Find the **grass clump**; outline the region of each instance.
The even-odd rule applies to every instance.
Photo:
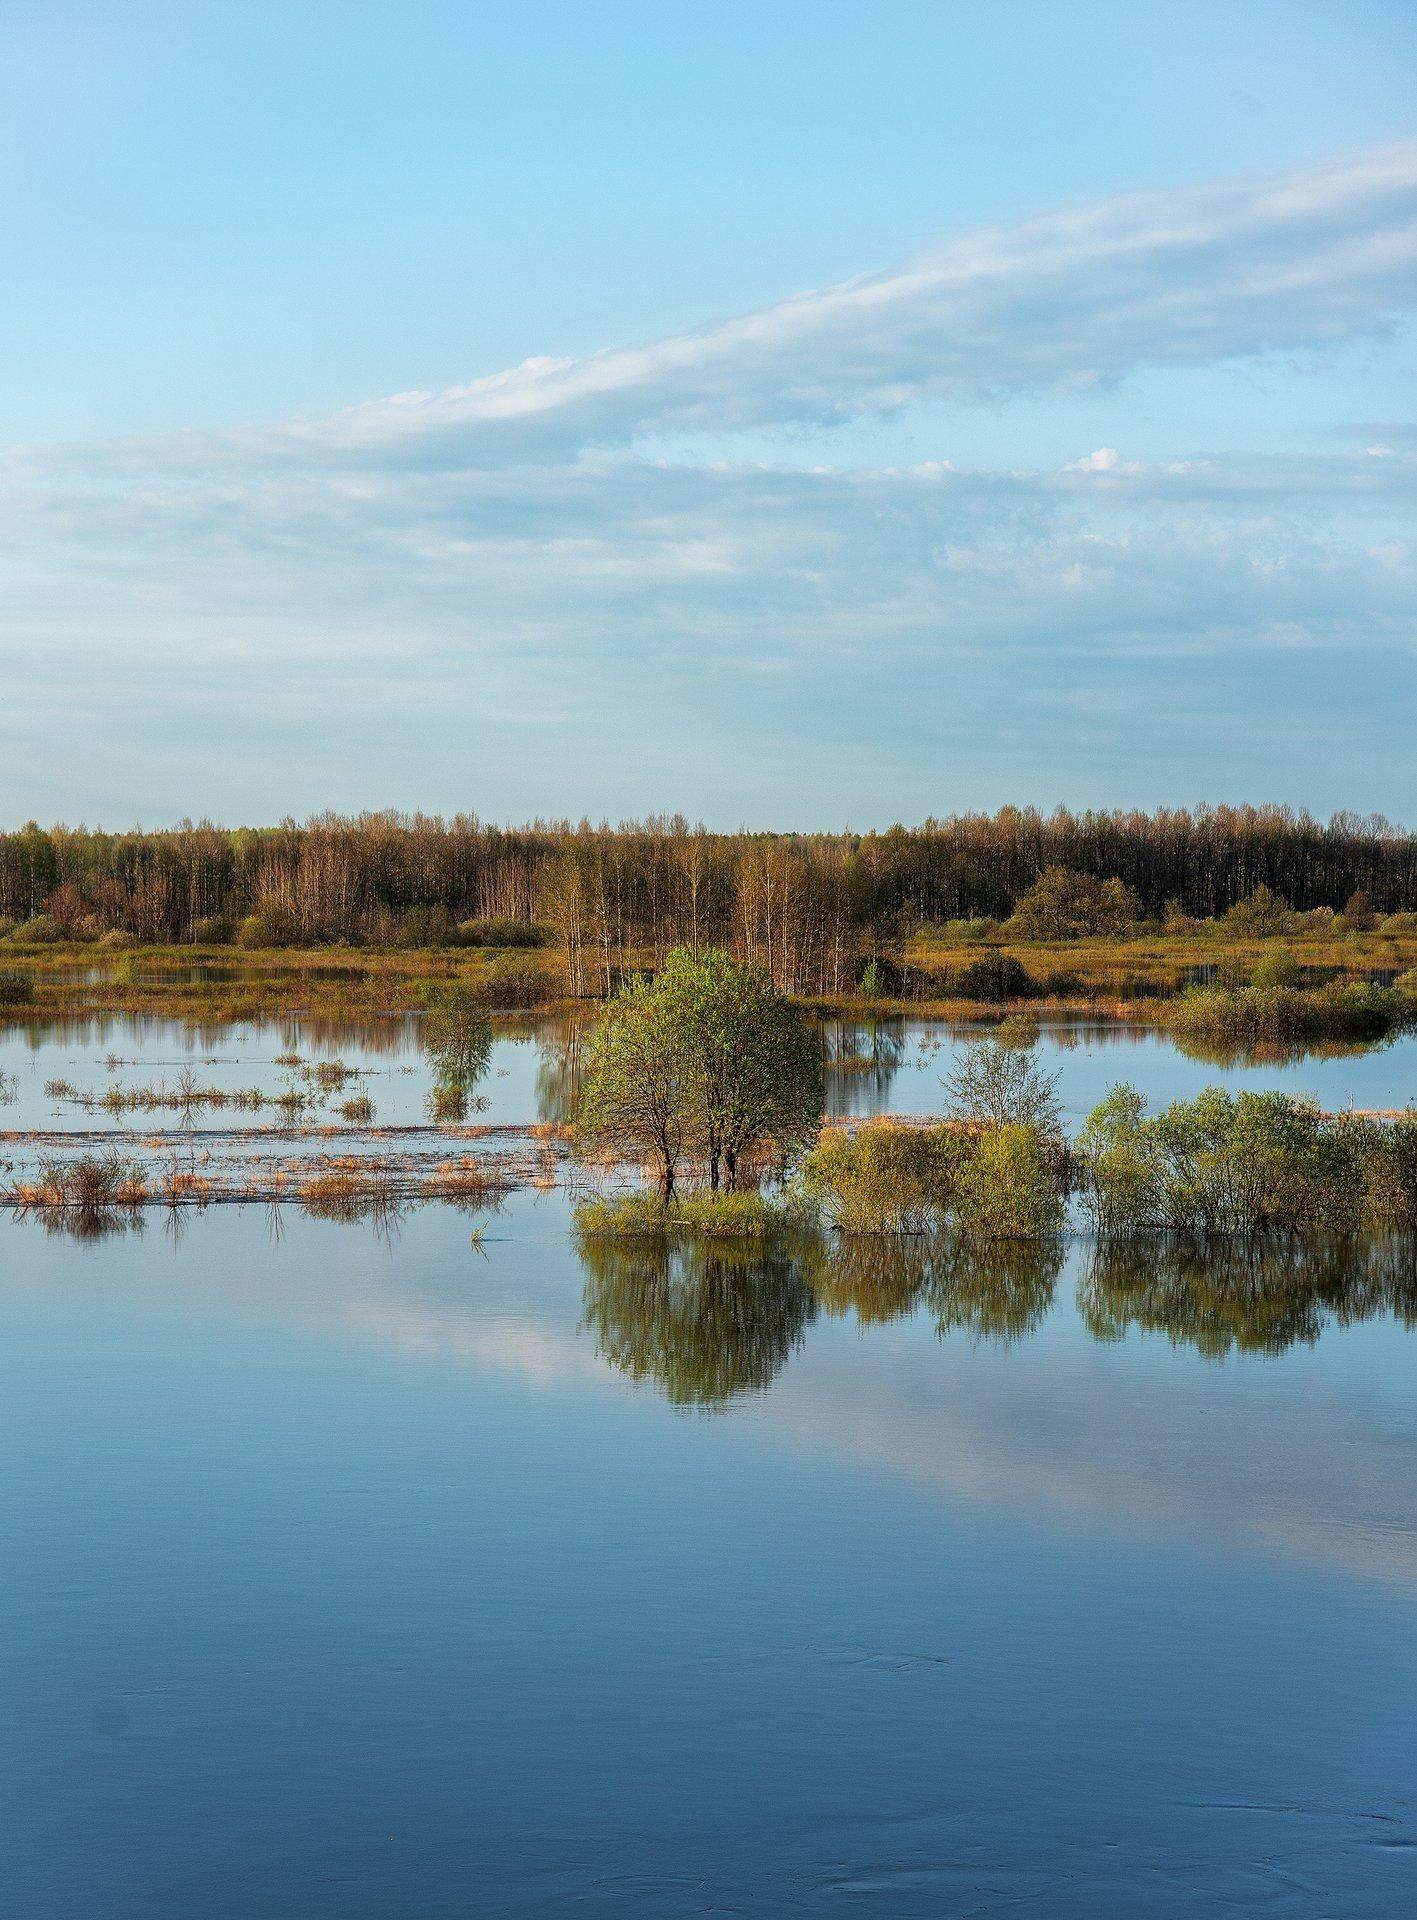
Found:
[[[20,968],[2,968],[0,972],[0,1008],[16,1007],[31,1004],[35,995],[34,976],[30,971]]]
[[[1243,988],[1207,987],[1186,992],[1169,1011],[1167,1023],[1178,1039],[1239,1045],[1316,1040],[1374,1041],[1386,1037],[1417,1016],[1417,1000],[1402,991],[1350,981],[1307,990],[1290,985],[1262,983]]]
[[[637,1191],[612,1197],[599,1197],[582,1202],[575,1211],[575,1231],[581,1239],[616,1238],[762,1240],[788,1223],[788,1209],[754,1192],[703,1192],[676,1197],[667,1206],[657,1192]]]

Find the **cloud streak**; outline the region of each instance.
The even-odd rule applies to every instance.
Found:
[[[1201,364],[1357,337],[1417,305],[1417,145],[1269,179],[1133,197],[957,238],[909,267],[852,280],[689,335],[573,361],[537,361],[441,394],[404,395],[302,423],[14,452],[0,459],[0,666],[12,695],[0,710],[13,806],[28,814],[51,777],[54,813],[112,807],[75,769],[122,764],[123,796],[163,815],[194,804],[191,782],[217,776],[243,811],[385,800],[507,813],[681,804],[724,822],[784,817],[771,796],[792,792],[794,825],[1024,797],[1166,800],[1234,787],[1230,768],[1279,770],[1242,783],[1248,795],[1402,807],[1417,621],[1417,445],[1400,421],[1343,452],[1140,460],[1118,439],[1046,469],[830,468],[706,456],[695,436],[827,426],[943,398],[1085,388],[1149,366]],[[479,792],[434,778],[426,738],[440,739],[446,767],[476,746]],[[1308,736],[1345,711],[1324,787]],[[61,725],[76,748],[62,779],[44,774]],[[1343,786],[1362,729],[1364,787]],[[551,743],[539,766],[523,742],[539,729]]]
[[[477,465],[565,457],[588,448],[620,447],[648,435],[827,426],[898,411],[923,401],[1091,388],[1144,368],[1205,364],[1278,349],[1305,349],[1371,333],[1417,302],[1417,142],[1272,177],[1125,196],[1032,220],[968,232],[903,267],[862,275],[687,334],[574,359],[539,358],[440,392],[406,392],[307,420],[28,456],[45,464],[79,456],[102,466],[279,465],[394,462]]]

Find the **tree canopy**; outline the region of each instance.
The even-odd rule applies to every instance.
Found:
[[[579,1123],[586,1142],[639,1152],[655,1164],[665,1196],[672,1194],[680,1162],[689,1155],[703,1163],[712,1188],[737,1189],[745,1163],[754,1154],[790,1162],[812,1145],[819,1129],[824,1097],[821,1042],[796,1008],[774,989],[765,972],[712,947],[696,954],[682,947],[671,952],[654,982],[632,986],[612,1000],[589,1053]]]

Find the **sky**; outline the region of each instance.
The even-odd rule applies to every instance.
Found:
[[[0,819],[160,825],[188,816],[252,822],[381,806],[514,820],[679,811],[715,826],[868,827],[1002,805],[1145,806],[1268,800],[1417,821],[1411,738],[1417,714],[1417,16],[1408,0],[928,4],[504,5],[8,0],[0,38]]]

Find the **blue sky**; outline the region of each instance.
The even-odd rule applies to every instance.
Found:
[[[521,817],[682,810],[717,824],[866,825],[1007,801],[1122,805],[1267,798],[1417,817],[1413,789],[1417,24],[1401,4],[790,6],[79,5],[11,0],[0,27],[0,819],[256,818],[378,804]]]

